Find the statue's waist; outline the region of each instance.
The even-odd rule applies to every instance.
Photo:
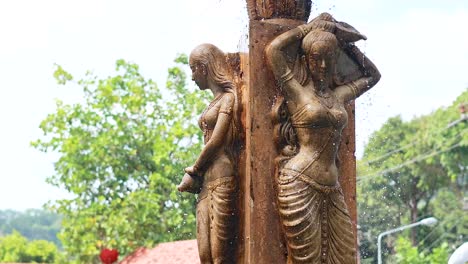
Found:
[[[279,172],[278,182],[280,185],[284,185],[289,184],[297,180],[300,180],[310,185],[315,189],[321,192],[327,193],[336,192],[340,192],[341,188],[338,181],[334,181],[332,185],[326,185],[319,182],[315,180],[312,176],[308,175],[303,172],[296,171],[291,169],[284,168]]]
[[[236,179],[233,175],[228,177],[223,177],[208,181],[203,183],[201,191],[198,196],[198,201],[200,201],[207,197],[210,193],[211,192],[215,191],[217,187],[221,186],[225,186],[230,190],[228,191],[232,192],[236,190]]]

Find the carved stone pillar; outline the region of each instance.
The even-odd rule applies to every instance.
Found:
[[[276,88],[276,80],[266,64],[264,51],[266,46],[277,36],[286,31],[305,22],[311,7],[297,6],[295,1],[285,1],[279,4],[273,1],[247,0],[250,21],[249,34],[249,58],[250,76],[247,107],[249,111],[247,119],[249,129],[246,131],[247,163],[246,177],[250,179],[250,188],[246,190],[248,207],[249,212],[246,214],[244,235],[246,239],[244,244],[245,259],[244,263],[286,263],[287,247],[282,233],[278,210],[276,204],[276,196],[274,178],[274,160],[278,154],[273,141],[273,127],[270,112],[276,98],[279,94]],[[288,2],[292,2],[295,6],[288,6]],[[301,18],[297,19],[296,14]]]
[[[274,179],[274,160],[278,154],[273,141],[273,126],[270,114],[272,106],[278,93],[275,79],[265,63],[264,49],[271,40],[280,34],[304,22],[293,20],[278,20],[250,20],[250,41],[249,50],[250,76],[247,106],[249,113],[247,117],[248,127],[246,133],[247,161],[246,175],[250,182],[250,187],[246,190],[247,200],[247,207],[245,233],[245,263],[286,263],[287,250],[281,229],[278,210],[276,204],[276,195]]]
[[[249,84],[243,88],[242,93],[243,123],[245,131],[245,151],[241,158],[243,166],[242,170],[241,203],[241,242],[239,246],[237,263],[286,263],[287,249],[281,227],[276,201],[276,197],[274,173],[274,160],[278,155],[273,139],[273,126],[270,114],[276,98],[279,94],[273,74],[267,66],[265,58],[265,47],[276,37],[282,33],[306,22],[309,17],[311,6],[311,0],[247,0],[248,12],[250,17],[248,68],[244,65],[244,71],[249,70]],[[348,107],[349,123],[343,133],[339,156],[340,182],[345,195],[345,199],[355,228],[357,223],[355,183],[356,185],[354,119],[354,104]]]

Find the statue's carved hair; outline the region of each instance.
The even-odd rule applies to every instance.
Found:
[[[338,41],[334,33],[322,30],[314,30],[305,36],[303,40],[301,45],[302,49],[306,55],[307,57],[311,51],[313,47],[316,43],[323,42],[327,42],[327,45],[324,45],[324,47],[329,48],[338,48]]]
[[[235,99],[232,115],[233,124],[231,134],[232,132],[233,141],[231,146],[226,146],[228,147],[227,151],[232,154],[233,158],[237,158],[240,145],[239,139],[240,133],[240,128],[238,100],[236,90],[236,86],[233,80],[233,70],[227,60],[228,58],[227,54],[226,54],[213,44],[206,43],[198,46],[190,53],[190,60],[196,64],[203,64],[207,70],[208,76],[220,87],[226,92],[233,94]]]
[[[292,125],[290,118],[290,113],[289,113],[286,100],[282,96],[278,96],[273,106],[271,114],[274,128],[273,127],[274,137],[274,142],[278,152],[279,152],[279,156],[275,160],[275,176],[285,163],[294,156],[296,155],[299,149],[296,132]]]
[[[235,86],[232,79],[226,60],[226,55],[218,48],[212,44],[205,43],[198,46],[193,50],[190,56],[191,60],[197,63],[202,64],[207,68],[208,74],[216,84],[223,88],[227,92],[234,92]]]

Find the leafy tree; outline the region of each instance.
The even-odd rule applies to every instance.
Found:
[[[452,105],[447,108],[439,108],[431,115],[433,120],[431,124],[437,133],[427,139],[431,144],[448,146],[457,146],[450,150],[440,153],[440,162],[446,169],[449,177],[458,184],[456,186],[456,191],[467,191],[466,187],[468,175],[468,162],[467,164],[468,156],[468,130],[468,121],[466,117],[467,113],[465,113],[465,119],[461,119],[459,108],[463,105],[468,109],[468,88],[455,101]]]
[[[468,91],[464,91],[449,108],[440,108],[431,114],[405,121],[399,116],[391,118],[377,131],[373,134],[366,147],[363,159],[358,162],[358,207],[361,243],[360,251],[363,258],[375,259],[376,253],[376,242],[378,234],[386,230],[417,221],[430,215],[438,218],[441,224],[434,230],[427,227],[420,227],[409,230],[412,246],[431,247],[437,242],[438,236],[449,233],[454,234],[451,238],[445,237],[451,243],[459,243],[455,237],[459,238],[467,235],[465,225],[458,222],[458,226],[454,228],[455,220],[463,219],[463,214],[461,202],[465,192],[468,149],[467,121],[460,121],[459,105],[468,101]],[[384,245],[386,251],[393,251],[395,244],[395,236],[387,236]],[[449,195],[446,190],[452,190]],[[442,205],[447,202],[449,206]]]
[[[66,189],[74,195],[73,199],[56,201],[49,206],[63,216],[63,228],[59,236],[72,261],[83,263],[97,262],[97,256],[102,248],[117,248],[123,256],[142,246],[151,246],[159,242],[193,238],[195,227],[194,205],[195,201],[193,195],[179,194],[176,188],[186,165],[194,161],[202,143],[200,130],[196,126],[195,120],[208,101],[207,95],[187,87],[183,68],[187,63],[187,57],[182,55],[176,59],[177,67],[170,68],[165,90],[159,89],[153,81],[145,79],[140,73],[137,65],[120,60],[116,63],[116,76],[100,79],[89,72],[82,80],[74,82],[73,76],[58,66],[54,76],[61,85],[73,82],[83,89],[84,103],[69,105],[57,100],[57,109],[40,124],[45,136],[32,144],[44,152],[56,151],[61,155],[55,166],[55,175],[47,179],[50,184]]]
[[[411,241],[402,236],[397,239],[396,245],[396,254],[394,258],[396,263],[401,264],[434,264],[447,263],[449,255],[448,248],[448,244],[444,243],[440,246],[434,249],[431,254],[425,255],[424,252],[419,252],[417,247],[412,246]]]
[[[444,263],[448,261],[449,257],[449,255],[448,244],[444,242],[438,247],[433,249],[431,254],[426,257],[426,258],[428,261],[427,263],[437,264],[440,263]]]
[[[60,242],[57,237],[57,234],[61,227],[60,223],[61,221],[61,217],[54,213],[48,211],[37,209],[29,209],[23,212],[8,210],[0,210],[0,236],[3,234],[9,234],[16,230],[29,240],[46,240],[54,243],[60,247]]]
[[[28,243],[22,258],[20,261],[27,263],[31,262],[44,263],[54,263],[58,254],[57,247],[53,243],[43,240],[35,240]]]
[[[23,256],[26,249],[27,239],[20,234],[20,233],[15,230],[12,234],[0,238],[0,261],[5,262],[16,262],[20,261]]]
[[[433,201],[430,207],[434,217],[441,220],[434,230],[424,238],[432,243],[425,246],[425,252],[433,246],[441,243],[446,242],[454,248],[465,242],[468,235],[468,213],[463,210],[463,196],[453,185],[451,188],[440,189]]]
[[[421,131],[419,127],[424,126],[425,120],[417,119],[410,122],[404,122],[399,116],[388,120],[381,129],[374,134],[366,148],[364,159],[370,161],[368,172],[359,183],[360,187],[359,200],[360,221],[363,231],[367,233],[370,250],[375,252],[375,238],[379,233],[392,228],[417,221],[428,214],[428,205],[439,189],[448,185],[450,181],[448,177],[440,177],[447,173],[438,161],[431,165],[425,159],[415,163],[411,163],[406,166],[400,166],[426,153],[432,153],[432,147],[426,145],[426,141],[419,142],[413,146],[405,148],[418,138],[417,134]],[[396,148],[403,149],[382,160],[377,159]],[[412,242],[416,245],[416,236],[418,229],[411,229]],[[390,246],[393,244],[392,237],[387,237],[386,240]],[[414,150],[419,148],[418,153]]]
[[[14,230],[11,234],[0,238],[0,262],[14,262],[29,263],[33,262],[42,263],[52,263],[55,261],[58,254],[58,250],[54,243],[48,241],[42,240],[34,240],[29,242],[25,237],[21,235],[18,231]]]
[[[396,249],[397,253],[395,258],[397,263],[404,264],[428,264],[425,259],[424,255],[420,254],[418,251],[417,247],[413,247],[411,241],[403,237],[401,237],[397,240],[396,245]]]

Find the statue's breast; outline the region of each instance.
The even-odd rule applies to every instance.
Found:
[[[203,113],[200,118],[199,121],[199,125],[203,132],[204,131],[209,130],[213,130],[216,124],[219,108],[219,104],[217,104],[212,107],[207,108]]]
[[[291,122],[293,127],[298,128],[320,128],[332,126],[340,130],[346,125],[347,121],[347,114],[345,109],[341,106],[337,107],[333,107],[329,109],[319,104],[315,104],[307,103],[298,109],[291,117]]]
[[[340,130],[344,128],[346,125],[348,121],[348,116],[346,110],[341,106],[337,107],[335,107],[328,110],[329,114],[329,118],[331,122],[332,122],[334,127]]]

